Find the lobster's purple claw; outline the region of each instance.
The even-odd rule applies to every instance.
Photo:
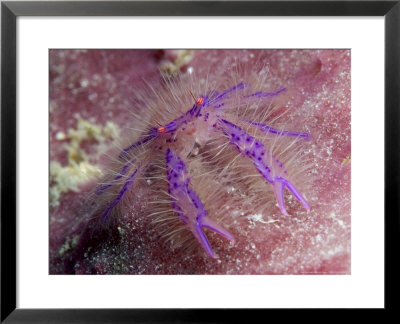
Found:
[[[207,253],[209,255],[214,258],[216,257],[206,236],[202,229],[206,227],[220,235],[234,242],[233,236],[225,229],[220,225],[208,217],[205,207],[195,191],[191,187],[191,182],[184,162],[174,150],[168,148],[166,156],[168,183],[169,192],[173,198],[171,202],[173,208],[182,221],[193,234]]]
[[[234,242],[234,238],[233,237],[228,231],[208,217],[204,217],[196,226],[196,233],[195,235],[204,249],[211,257],[216,258],[216,256],[212,249],[210,244],[207,238],[202,229],[204,227],[206,227],[220,235],[228,239],[233,242]]]
[[[284,188],[287,187],[290,192],[294,195],[299,202],[303,204],[303,205],[309,214],[310,210],[310,206],[305,199],[291,182],[281,177],[277,177],[279,178],[275,178],[273,184],[275,196],[278,203],[278,205],[281,211],[284,215],[288,215],[288,214],[285,207],[284,200]]]

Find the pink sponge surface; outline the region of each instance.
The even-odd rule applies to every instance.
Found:
[[[220,258],[212,259],[202,252],[190,253],[183,249],[171,249],[159,240],[150,220],[137,211],[123,216],[101,231],[85,230],[87,223],[82,213],[88,190],[94,186],[94,180],[79,183],[77,189],[61,191],[56,203],[50,206],[50,274],[72,273],[82,274],[350,274],[351,204],[351,114],[351,80],[350,69],[351,55],[349,50],[195,50],[184,64],[177,64],[180,51],[148,50],[51,50],[50,55],[50,162],[57,162],[63,167],[68,167],[71,152],[67,148],[71,141],[69,130],[77,129],[80,119],[102,127],[111,122],[121,129],[128,127],[135,128],[140,119],[133,119],[131,112],[140,113],[140,107],[136,105],[132,90],[145,87],[143,81],[156,82],[161,80],[160,69],[171,64],[183,74],[192,71],[222,75],[236,61],[267,66],[269,83],[272,90],[288,88],[282,110],[290,109],[291,125],[299,130],[307,130],[313,138],[308,147],[312,160],[312,187],[307,197],[312,212],[299,214],[295,217],[282,215],[277,206],[270,215],[247,214],[240,218],[235,210],[227,208],[225,217],[237,220],[228,229],[235,239],[235,244],[207,232]],[[99,139],[89,137],[78,143],[91,166],[103,166],[103,158],[99,151],[112,144],[112,140],[106,140],[99,146]],[[145,190],[138,190],[137,202],[145,204],[151,199]],[[53,180],[51,187],[58,184]]]

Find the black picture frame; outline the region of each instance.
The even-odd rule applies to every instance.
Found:
[[[1,322],[10,323],[95,323],[156,322],[193,323],[202,322],[235,322],[239,320],[239,314],[267,320],[263,310],[240,310],[216,309],[212,310],[162,309],[17,309],[16,274],[16,164],[16,138],[17,134],[16,123],[16,48],[17,40],[16,19],[20,16],[384,16],[385,22],[385,310],[396,310],[395,297],[399,283],[398,269],[392,264],[398,259],[399,233],[400,225],[399,164],[400,148],[399,143],[400,113],[400,0],[394,1],[167,1],[87,2],[37,1],[22,2],[5,1],[1,3],[1,318]]]

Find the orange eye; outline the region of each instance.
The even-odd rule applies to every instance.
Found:
[[[159,132],[160,134],[165,132],[166,128],[164,127],[159,127],[157,130],[158,134]]]
[[[204,100],[204,98],[203,97],[199,97],[196,102],[196,105],[200,105],[203,104]]]

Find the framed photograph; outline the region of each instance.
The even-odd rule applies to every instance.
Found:
[[[1,320],[10,323],[25,321],[75,322],[186,321],[234,321],[238,310],[260,312],[278,308],[394,308],[389,294],[398,281],[388,258],[399,232],[397,213],[398,184],[399,28],[400,4],[396,1],[287,1],[225,2],[221,1],[33,2],[2,1],[2,73],[1,136],[2,140],[1,255]]]

